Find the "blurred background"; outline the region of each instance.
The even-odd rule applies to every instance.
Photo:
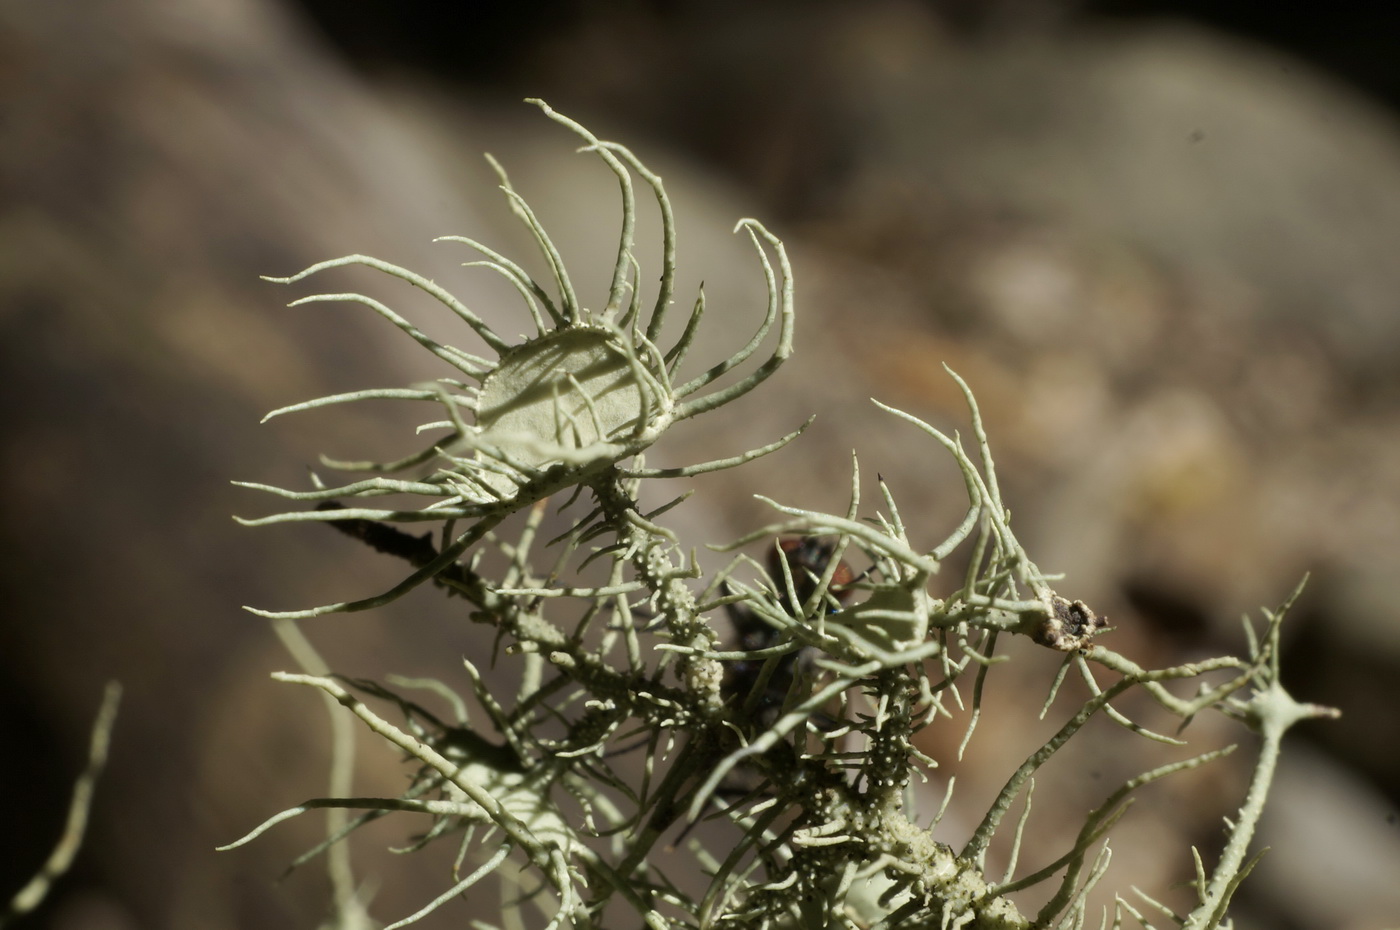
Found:
[[[325,792],[326,724],[319,700],[266,678],[291,664],[264,623],[239,605],[288,608],[377,594],[402,569],[319,527],[241,530],[229,518],[273,509],[231,478],[301,486],[317,454],[392,457],[415,445],[402,411],[375,407],[257,423],[266,410],[323,393],[429,378],[418,350],[360,307],[281,307],[312,290],[259,281],[340,254],[369,253],[435,277],[508,335],[524,329],[513,293],[436,235],[465,234],[517,255],[528,246],[480,154],[494,152],[559,241],[587,303],[601,304],[617,226],[616,183],[522,97],[537,96],[635,151],[664,176],[681,224],[681,307],[703,279],[711,310],[701,360],[741,345],[762,306],[762,278],[733,221],[756,215],[789,244],[799,284],[798,350],[792,364],[725,422],[688,424],[654,457],[677,462],[734,454],[820,416],[798,444],[750,468],[700,483],[700,500],[675,512],[692,539],[727,540],[770,519],[753,492],[820,509],[844,508],[854,447],[870,494],[878,470],[929,546],[961,516],[962,482],[940,451],[868,404],[873,395],[951,430],[967,423],[945,361],[977,390],[1019,532],[1039,564],[1117,625],[1111,645],[1147,665],[1241,649],[1240,614],[1281,601],[1306,571],[1312,580],[1287,628],[1286,677],[1298,697],[1343,708],[1341,721],[1300,726],[1291,738],[1259,844],[1273,847],[1238,897],[1237,927],[1375,928],[1400,921],[1400,616],[1394,597],[1400,534],[1400,12],[1356,14],[1201,0],[954,0],[458,3],[322,0],[0,1],[0,527],[1,895],[19,887],[56,838],[104,681],[119,678],[127,692],[85,850],[48,902],[22,928],[313,928],[324,916],[326,885],[318,868],[275,881],[319,826],[293,823],[234,853],[212,852],[274,811]],[[488,648],[456,604],[422,590],[387,609],[304,624],[336,669],[353,675],[434,674],[460,681],[460,658]],[[1214,772],[1146,796],[1125,822],[1112,875],[1164,895],[1190,874],[1190,843],[1211,854],[1247,776],[1245,751]],[[982,723],[983,759],[958,769],[969,804],[993,790],[1027,751],[1054,658],[1021,649],[1005,712]],[[441,891],[446,873],[382,853],[414,827],[384,822],[355,853],[378,916],[397,920]],[[1043,808],[1044,824],[1073,823],[1121,778],[1165,757],[1121,759],[1110,727],[1058,779],[1072,794]],[[381,295],[447,340],[460,339],[428,305],[374,277],[343,270],[316,285]],[[362,740],[364,795],[398,791],[397,761]],[[1204,718],[1188,731],[1209,746],[1241,736]],[[1058,855],[1068,838],[1045,825],[1028,857]],[[461,926],[461,910],[438,913],[425,926]],[[939,755],[958,733],[930,734]]]

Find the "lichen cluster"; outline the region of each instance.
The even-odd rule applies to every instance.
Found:
[[[328,675],[278,674],[278,679],[321,689],[414,762],[413,782],[400,798],[320,798],[279,814],[234,846],[307,809],[337,807],[364,811],[312,853],[335,846],[366,821],[397,811],[420,819],[418,846],[457,843],[455,866],[443,894],[394,928],[446,906],[477,917],[479,926],[710,928],[1079,927],[1088,919],[1087,896],[1108,865],[1107,834],[1137,787],[1221,754],[1196,755],[1146,773],[1111,792],[1057,859],[1020,870],[1014,852],[1002,877],[987,874],[987,848],[1038,769],[1091,719],[1103,715],[1122,725],[1122,738],[1172,741],[1123,716],[1110,702],[1138,688],[1183,722],[1210,708],[1237,717],[1266,735],[1254,782],[1214,870],[1197,861],[1198,906],[1179,919],[1193,927],[1219,926],[1240,878],[1283,728],[1323,709],[1294,703],[1277,682],[1277,612],[1246,655],[1146,670],[1095,641],[1106,625],[1086,605],[1059,595],[1013,535],[976,405],[963,380],[974,436],[970,452],[958,436],[884,406],[954,458],[966,482],[966,516],[932,545],[928,527],[907,525],[884,483],[874,511],[861,502],[858,467],[845,513],[825,514],[769,500],[776,521],[715,549],[738,554],[709,575],[664,521],[686,494],[644,512],[642,488],[744,463],[789,444],[802,430],[720,460],[658,470],[645,465],[645,450],[682,421],[720,409],[761,385],[790,355],[794,320],[792,272],[781,242],[754,220],[742,220],[768,284],[769,303],[751,338],[733,354],[683,378],[705,305],[701,293],[685,323],[667,327],[677,260],[674,218],[661,180],[628,151],[539,104],[613,171],[621,188],[623,226],[606,303],[596,312],[579,303],[561,257],[528,204],[499,172],[509,204],[538,242],[550,287],[484,244],[454,236],[518,289],[536,333],[515,345],[443,289],[410,271],[359,255],[321,263],[283,282],[349,264],[368,265],[421,288],[455,312],[488,356],[434,341],[383,303],[360,294],[323,294],[296,301],[350,301],[369,306],[459,373],[427,384],[326,397],[275,411],[274,415],[378,397],[425,402],[440,412],[423,427],[439,437],[397,462],[324,462],[364,476],[343,485],[298,491],[249,484],[306,506],[245,523],[325,521],[412,565],[406,580],[380,596],[298,611],[257,613],[283,621],[378,606],[427,581],[465,599],[471,621],[491,625],[519,686],[503,697],[468,660],[460,682],[379,684]],[[939,812],[913,810],[910,788],[939,765],[915,745],[921,729],[970,707],[970,739],[1000,638],[1020,636],[1064,655],[1046,709],[1067,672],[1077,671],[1092,694],[1008,779],[967,840],[953,848],[939,832]],[[634,248],[636,178],[659,204],[664,248],[658,292],[646,311]],[[476,886],[489,877],[536,888],[495,917],[468,910]],[[957,551],[967,572],[935,598],[930,581]],[[1036,914],[1021,914],[1012,894],[1042,882],[1051,890]],[[730,839],[718,848],[687,829],[704,818],[724,821]],[[406,695],[428,686],[456,709],[447,720]],[[1102,920],[1146,919],[1137,905],[1117,897]],[[567,519],[564,531],[542,540],[546,501]],[[423,521],[441,527],[435,541],[396,528]],[[1189,698],[1166,687],[1177,680],[1199,683]],[[366,701],[395,708],[395,723]]]

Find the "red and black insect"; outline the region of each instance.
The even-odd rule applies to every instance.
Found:
[[[812,536],[782,539],[769,555],[768,568],[770,576],[778,586],[780,603],[795,617],[811,598],[821,577],[825,572],[834,554],[835,542]],[[846,561],[840,560],[834,570],[826,593],[843,606],[852,593],[850,587],[858,578]],[[782,561],[786,561],[798,603],[794,606],[788,600]],[[835,608],[828,602],[826,612],[834,612]]]
[[[814,536],[782,538],[769,554],[767,568],[778,592],[778,602],[790,616],[799,617],[813,595],[834,554],[835,542]],[[756,709],[759,723],[767,727],[774,720],[790,688],[805,650],[795,650],[779,658],[759,696]],[[779,644],[780,633],[742,603],[726,607],[737,636],[739,648],[746,651],[760,650]],[[726,693],[743,706],[757,686],[765,663],[760,660],[742,660],[730,663],[724,685]],[[813,611],[834,612],[849,599],[852,585],[860,579],[843,559],[836,566],[823,598]],[[797,603],[792,604],[784,574],[784,560]]]

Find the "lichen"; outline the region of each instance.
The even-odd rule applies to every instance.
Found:
[[[1079,928],[1108,861],[1107,837],[1132,793],[1160,778],[1219,758],[1221,750],[1175,760],[1113,789],[1054,860],[1021,870],[1017,860],[1035,773],[1094,718],[1118,723],[1122,739],[1179,743],[1123,715],[1111,701],[1135,688],[1182,722],[1212,710],[1238,718],[1266,736],[1245,805],[1227,827],[1226,855],[1209,871],[1197,861],[1198,906],[1174,920],[1194,929],[1224,925],[1229,899],[1252,863],[1246,856],[1284,730],[1298,720],[1334,712],[1292,700],[1278,681],[1278,628],[1286,609],[1267,614],[1262,636],[1250,628],[1247,654],[1147,670],[1099,642],[1107,624],[1088,605],[1060,594],[1016,539],[1000,494],[991,450],[971,389],[950,371],[968,401],[974,444],[882,404],[957,462],[969,497],[964,518],[941,534],[905,523],[888,488],[874,512],[862,504],[857,467],[846,512],[832,515],[766,499],[777,519],[715,549],[741,553],[708,576],[664,519],[687,495],[643,513],[641,488],[745,463],[789,444],[802,430],[710,462],[654,470],[643,459],[651,445],[689,418],[723,409],[773,376],[791,352],[795,314],[792,271],[781,241],[754,220],[741,220],[768,284],[768,304],[749,341],[727,358],[702,361],[699,374],[680,380],[705,308],[702,293],[675,341],[665,342],[676,267],[676,229],[662,180],[629,151],[539,104],[615,173],[622,195],[622,230],[608,293],[596,312],[581,305],[559,254],[527,203],[500,172],[508,202],[539,245],[552,288],[483,244],[456,236],[517,287],[536,332],[513,344],[441,287],[407,270],[360,255],[324,262],[282,282],[350,264],[367,265],[422,288],[456,313],[486,355],[434,341],[381,302],[360,294],[325,294],[296,301],[347,301],[370,307],[461,374],[432,384],[338,395],[275,410],[272,416],[378,397],[430,404],[442,438],[393,462],[326,462],[363,478],[300,491],[247,484],[316,508],[290,510],[244,523],[324,521],[411,563],[411,574],[382,595],[299,610],[255,612],[282,622],[379,606],[428,581],[468,600],[470,620],[491,625],[520,682],[514,696],[491,690],[469,662],[459,683],[426,683],[458,710],[452,723],[386,686],[312,674],[280,674],[278,679],[320,689],[415,764],[410,786],[400,798],[318,798],[281,813],[234,846],[305,810],[328,807],[366,811],[314,851],[335,846],[371,818],[397,811],[427,821],[415,848],[454,836],[473,868],[396,928],[446,906],[490,875],[525,870],[546,894],[512,895],[500,923],[557,926],[683,928]],[[938,765],[915,745],[920,732],[959,706],[970,710],[962,747],[973,738],[1001,642],[1019,636],[1064,657],[1044,706],[1064,715],[1060,729],[1019,763],[960,845],[913,805],[908,787]],[[651,191],[662,216],[662,270],[652,309],[643,311],[635,251],[635,178]],[[1004,877],[987,874],[987,851],[1015,800],[1024,799]],[[731,840],[715,850],[687,834],[689,824],[710,816],[727,822]],[[546,497],[573,521],[552,541],[537,540]],[[1069,670],[1084,678],[1090,697],[1065,709],[1055,699]],[[957,552],[968,570],[935,598],[930,582]],[[1049,897],[1033,917],[1021,914],[1013,895],[1044,883]],[[426,522],[442,525],[440,545],[390,526]],[[392,723],[355,694],[395,704],[404,722]],[[1114,925],[1141,912],[1122,898],[1114,898]],[[371,506],[388,493],[422,503],[391,508]],[[491,549],[505,568],[488,575],[479,556]],[[481,719],[471,721],[458,690],[473,694]],[[766,564],[744,553],[752,545],[774,552]],[[663,838],[683,852],[659,856]],[[869,566],[856,577],[844,557]],[[777,542],[815,536],[820,544]]]

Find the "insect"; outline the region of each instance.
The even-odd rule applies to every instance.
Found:
[[[779,586],[780,602],[794,617],[811,598],[834,553],[836,543],[814,536],[781,539],[777,547],[771,551],[768,560],[769,574]],[[849,586],[859,579],[845,561],[841,559],[833,572],[827,593],[843,606],[852,594]],[[780,559],[786,561],[798,602],[795,606],[788,601],[783,569]],[[835,608],[828,603],[827,612],[834,612]]]
[[[781,538],[768,555],[767,570],[778,590],[778,602],[790,616],[800,617],[805,606],[811,599],[834,554],[835,542],[814,536]],[[776,719],[808,649],[799,649],[781,656],[772,670],[757,700],[756,711],[758,723],[766,727]],[[743,604],[731,604],[726,609],[738,639],[738,647],[746,651],[762,650],[780,643],[780,632]],[[741,660],[729,664],[724,685],[725,693],[746,706],[760,681],[765,663],[761,660]],[[850,598],[852,585],[860,579],[843,559],[836,565],[824,596],[826,613],[833,613]],[[784,564],[792,582],[790,593],[785,578]],[[791,602],[790,594],[795,595],[797,604]]]

